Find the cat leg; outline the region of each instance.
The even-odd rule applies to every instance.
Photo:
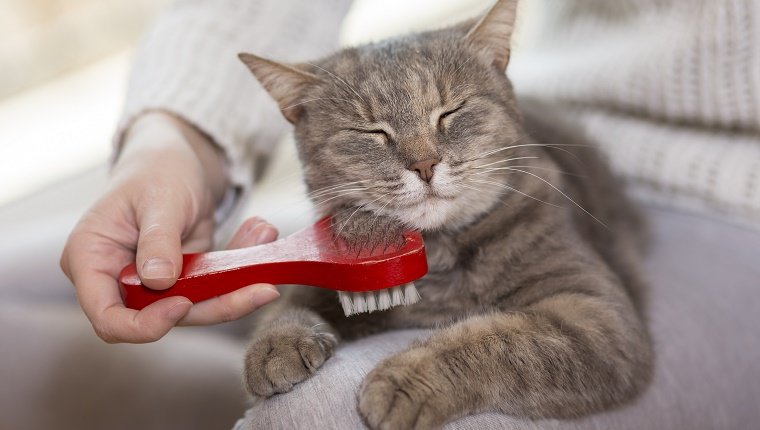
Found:
[[[528,418],[577,417],[621,402],[632,396],[648,380],[651,360],[648,338],[627,298],[620,296],[612,299],[572,293],[549,296],[520,311],[496,313],[472,317],[434,334],[431,338],[381,362],[365,379],[359,394],[359,411],[370,428],[424,429],[437,427],[458,417],[482,411],[497,411]]]
[[[305,380],[315,373],[333,353],[339,339],[337,333],[317,314],[309,310],[296,308],[288,310],[281,316],[259,326],[255,332],[251,343],[246,353],[244,373],[246,387],[253,396],[267,397],[277,393],[289,392],[294,385]]]
[[[339,305],[336,292],[306,287],[295,287],[263,314],[263,320],[256,323],[257,329],[246,354],[244,375],[247,388],[252,395],[267,397],[271,395],[290,391],[294,385],[307,379],[332,355],[341,333],[350,338],[362,336],[385,329],[384,316],[377,314],[346,318]],[[343,239],[350,250],[369,249],[379,250],[391,246],[398,246],[403,242],[402,226],[394,220],[355,208],[343,208],[333,216],[333,231]],[[282,315],[271,320],[269,315]]]

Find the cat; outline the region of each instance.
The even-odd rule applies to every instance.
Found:
[[[552,114],[553,107],[516,99],[506,74],[517,0],[499,0],[481,19],[446,28],[346,49],[314,63],[283,64],[247,53],[239,56],[277,103],[294,130],[305,181],[318,210],[333,217],[333,232],[352,247],[398,244],[405,228],[423,232],[430,272],[416,283],[423,300],[413,305],[345,318],[334,292],[301,286],[288,292],[261,317],[246,354],[245,379],[250,394],[265,397],[288,391],[317,371],[332,354],[339,341],[399,328],[436,328],[431,336],[384,360],[365,378],[358,395],[358,411],[369,428],[432,428],[468,414],[491,410],[526,418],[572,418],[614,407],[634,397],[650,381],[652,352],[643,314],[643,285],[638,267],[644,245],[644,222],[600,157]]]

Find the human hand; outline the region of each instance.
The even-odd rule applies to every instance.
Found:
[[[140,343],[158,340],[176,325],[208,325],[240,318],[279,296],[275,288],[266,284],[253,285],[219,297],[193,305],[186,297],[168,297],[137,311],[124,307],[118,288],[118,276],[123,267],[135,261],[143,284],[154,289],[165,289],[173,285],[181,271],[182,253],[207,251],[211,246],[214,226],[213,212],[226,187],[222,155],[204,136],[180,120],[163,113],[150,113],[137,120],[124,140],[124,148],[114,168],[107,192],[85,213],[71,234],[61,256],[61,267],[75,286],[80,304],[99,337],[110,343],[123,342]],[[231,248],[250,246],[272,241],[278,236],[275,228],[262,220],[254,218],[245,222],[230,243]]]

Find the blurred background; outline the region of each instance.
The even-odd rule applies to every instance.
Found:
[[[64,428],[73,430],[102,429],[228,428],[246,407],[239,382],[243,342],[233,333],[244,333],[246,323],[214,329],[176,329],[158,343],[147,345],[106,345],[99,341],[77,306],[73,290],[56,265],[68,232],[105,186],[112,137],[124,99],[131,58],[139,40],[170,0],[0,0],[0,364],[20,364],[0,367],[0,430]],[[758,301],[760,236],[760,138],[757,128],[738,129],[687,121],[651,120],[646,111],[626,112],[628,98],[620,105],[579,116],[579,123],[601,141],[609,140],[606,150],[615,169],[638,188],[654,225],[656,248],[646,271],[662,287],[654,320],[664,347],[657,358],[673,365],[663,382],[678,386],[678,394],[665,390],[647,398],[635,421],[639,423],[667,408],[675,421],[651,428],[701,428],[682,423],[699,422],[706,428],[731,428],[730,422],[757,422],[754,400],[760,397],[755,379],[760,352],[756,334]],[[604,24],[599,29],[634,29],[632,39],[610,40],[592,34],[588,39],[549,39],[548,56],[509,69],[511,75],[540,94],[543,86],[542,73],[564,59],[568,65],[585,66],[599,60],[599,76],[616,78],[620,65],[641,61],[641,67],[657,78],[662,63],[684,53],[669,50],[673,27],[710,54],[740,52],[760,73],[760,41],[711,39],[700,23],[715,20],[722,31],[741,21],[739,3],[760,13],[758,0],[694,0],[715,13],[690,15],[693,20],[667,21],[694,4],[676,1],[624,2],[596,0],[603,12],[592,18]],[[483,12],[491,0],[356,0],[342,27],[341,43],[354,44],[403,32],[438,27]],[[308,208],[296,181],[280,181],[295,169],[293,145],[280,145],[271,169],[248,204],[286,232]],[[551,24],[557,14],[544,14],[543,4],[568,13],[570,1],[523,1],[514,45],[517,55],[533,40],[540,16]],[[658,99],[661,87],[644,85],[635,66],[630,76],[604,80]],[[733,76],[727,73],[707,85],[692,75],[706,101],[737,85]],[[656,4],[665,18],[638,17],[637,12]],[[735,361],[703,357],[700,347],[724,353]],[[713,65],[702,56],[704,69],[732,67],[730,56]],[[639,49],[604,56],[622,41]],[[588,428],[620,428],[616,417]],[[720,398],[719,414],[701,416]],[[625,9],[618,22],[611,18],[616,8]],[[610,87],[596,89],[603,102]],[[569,58],[576,54],[580,40],[584,58]],[[735,403],[730,394],[741,384]],[[629,117],[617,118],[620,106]],[[714,381],[704,375],[724,375]],[[760,119],[748,120],[755,128]]]
[[[0,5],[0,140],[0,160],[4,161],[0,174],[0,205],[22,197],[53,183],[103,164],[108,157],[110,137],[116,122],[125,90],[130,54],[136,42],[149,24],[167,2],[163,0],[1,0]]]

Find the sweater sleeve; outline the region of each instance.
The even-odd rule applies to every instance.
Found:
[[[651,203],[702,212],[760,228],[760,13],[760,2],[739,0],[615,0],[580,0],[568,1],[536,0],[525,4],[536,9],[528,13],[529,31],[524,33],[510,69],[510,76],[519,95],[543,100],[560,106],[567,120],[608,156],[613,167],[630,182],[636,196]]]
[[[308,60],[324,55],[337,47],[339,26],[350,5],[350,0],[176,0],[160,18],[138,49],[130,80],[124,109],[115,138],[117,153],[122,136],[131,123],[142,113],[152,110],[164,110],[179,116],[205,133],[225,151],[230,182],[238,191],[247,189],[251,183],[254,154],[269,151],[277,140],[287,129],[287,123],[281,116],[277,107],[237,57],[238,52],[250,52],[282,61]]]

